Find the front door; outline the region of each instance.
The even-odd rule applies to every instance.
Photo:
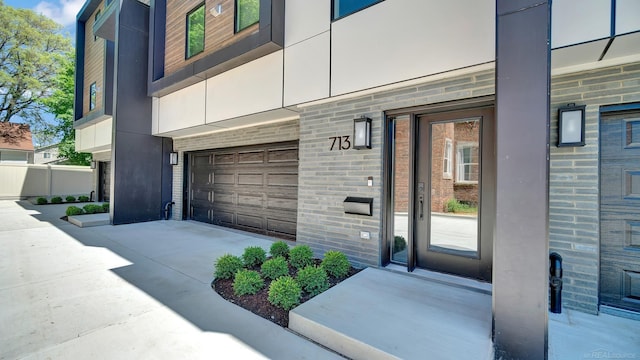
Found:
[[[442,113],[418,116],[418,132],[414,205],[416,209],[414,246],[416,253],[416,266],[424,268],[487,281],[491,281],[493,224],[495,186],[493,108],[486,108],[476,110]]]
[[[640,112],[617,115],[602,115],[600,125],[601,133],[600,176],[601,181],[600,200],[601,218],[600,261],[600,304],[632,311],[640,311],[640,161]]]

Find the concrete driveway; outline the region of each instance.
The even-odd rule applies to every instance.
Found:
[[[257,245],[269,248],[271,240],[191,222],[163,221],[129,225],[80,228],[60,220],[67,205],[34,206],[26,202],[0,201],[0,359],[178,359],[225,358],[332,359],[340,356],[222,299],[210,288],[214,259],[228,252],[238,254],[247,246]]]

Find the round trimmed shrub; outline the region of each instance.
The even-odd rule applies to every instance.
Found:
[[[287,261],[283,257],[279,256],[274,258],[270,259],[263,263],[261,267],[261,271],[265,278],[269,279],[274,280],[278,278],[289,274],[289,270]]]
[[[108,203],[103,203],[102,206],[102,210],[104,213],[108,213],[109,211],[109,203],[107,202]]]
[[[269,287],[268,296],[268,301],[274,305],[282,308],[285,310],[289,310],[299,304],[302,291],[296,280],[289,276],[283,276],[273,281]]]
[[[78,197],[78,201],[81,202],[87,202],[89,201],[89,197],[87,196],[82,195]]]
[[[75,202],[76,200],[77,199],[73,196],[66,196],[65,201],[68,202]]]
[[[62,199],[60,196],[56,196],[52,198],[51,199],[51,203],[54,204],[61,204],[63,200]]]
[[[69,206],[66,210],[66,215],[69,216],[80,215],[84,213],[83,209],[80,208],[75,206]]]
[[[93,204],[88,204],[83,207],[84,211],[88,214],[92,214],[101,213],[102,211],[102,207],[101,205]]]
[[[313,255],[313,251],[311,249],[308,245],[299,245],[292,248],[289,252],[289,260],[291,265],[298,269],[300,269],[312,264]]]
[[[264,287],[264,281],[258,272],[252,270],[242,269],[235,274],[233,285],[234,293],[238,296],[247,295],[251,295],[255,294]]]
[[[331,250],[326,252],[322,261],[321,265],[329,275],[337,278],[341,278],[345,277],[348,273],[350,268],[350,264],[345,254],[335,250]]]
[[[249,267],[256,266],[260,266],[266,259],[266,254],[265,250],[258,246],[252,246],[245,248],[242,258],[244,262],[245,266]]]
[[[47,199],[43,197],[39,197],[37,200],[37,204],[39,205],[43,205],[48,203],[48,200]]]
[[[318,295],[329,288],[329,282],[328,277],[326,271],[322,267],[312,266],[307,266],[298,272],[296,280],[304,291],[308,293],[312,296]]]
[[[280,256],[284,258],[288,256],[289,252],[289,248],[288,244],[283,241],[277,241],[272,244],[270,248],[270,252],[271,256],[275,258]]]
[[[240,257],[229,254],[225,254],[217,259],[215,264],[215,268],[214,277],[222,279],[229,279],[235,276],[236,272],[243,268],[243,263]]]

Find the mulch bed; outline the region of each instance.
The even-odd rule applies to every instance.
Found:
[[[258,315],[283,327],[288,327],[289,317],[289,311],[273,305],[268,301],[268,291],[271,280],[265,279],[265,286],[257,294],[253,295],[235,296],[233,288],[233,279],[215,279],[210,286],[222,297],[228,301],[244,308]],[[334,286],[362,270],[351,267],[346,278],[339,279],[329,276],[330,287]],[[311,298],[308,294],[303,293],[300,303],[301,304],[307,301]],[[298,270],[290,266],[289,271],[290,275],[295,278]],[[314,259],[315,265],[319,265],[322,260]],[[259,271],[261,267],[254,267],[249,269]]]

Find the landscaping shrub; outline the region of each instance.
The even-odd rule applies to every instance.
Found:
[[[215,269],[214,278],[229,279],[235,276],[236,272],[243,268],[243,264],[242,260],[240,257],[229,254],[225,254],[217,259],[215,265]]]
[[[394,238],[393,250],[395,254],[396,253],[399,252],[405,249],[407,243],[404,237],[396,235]]]
[[[66,196],[65,201],[68,202],[75,202],[76,200],[77,199],[73,196]]]
[[[298,269],[300,269],[312,264],[313,254],[311,248],[307,245],[299,245],[292,248],[289,252],[289,260],[291,265]]]
[[[454,198],[447,200],[445,207],[445,211],[453,213],[477,213],[477,207],[467,203],[461,202]]]
[[[274,280],[278,278],[289,274],[289,270],[287,261],[283,257],[279,256],[268,260],[262,264],[261,269],[263,276],[269,279]]]
[[[242,269],[235,274],[233,285],[234,293],[239,296],[246,295],[252,295],[257,293],[264,285],[264,281],[258,272],[252,270]]]
[[[298,272],[296,279],[301,288],[312,296],[314,296],[321,293],[329,288],[329,284],[328,277],[326,271],[322,267],[312,266],[307,266]]]
[[[76,206],[69,206],[66,210],[66,215],[69,216],[80,215],[84,213],[83,209],[80,208]]]
[[[260,266],[266,259],[266,254],[265,250],[258,246],[252,246],[245,248],[242,258],[244,262],[245,266],[249,267],[256,266]]]
[[[86,213],[89,214],[101,213],[102,211],[102,207],[101,205],[93,204],[88,204],[83,207],[83,208]]]
[[[102,211],[106,213],[110,212],[109,211],[109,203],[103,203],[102,206]]]
[[[37,200],[37,204],[40,205],[47,204],[48,202],[48,200],[47,199],[43,197],[39,197]]]
[[[288,256],[289,252],[289,248],[288,244],[283,241],[277,241],[272,244],[270,248],[270,253],[273,258],[280,256],[284,258]]]
[[[78,197],[78,201],[83,202],[87,202],[89,201],[89,197],[82,195]]]
[[[62,199],[60,196],[56,196],[52,198],[51,201],[52,204],[61,204],[63,200]]]
[[[296,280],[289,276],[283,276],[273,281],[269,287],[268,296],[268,301],[272,304],[280,307],[285,310],[289,310],[299,304],[302,292],[300,287]]]
[[[345,254],[341,252],[333,250],[330,250],[325,253],[321,266],[325,269],[328,274],[337,278],[341,278],[345,277],[348,273],[350,268],[350,264]]]

